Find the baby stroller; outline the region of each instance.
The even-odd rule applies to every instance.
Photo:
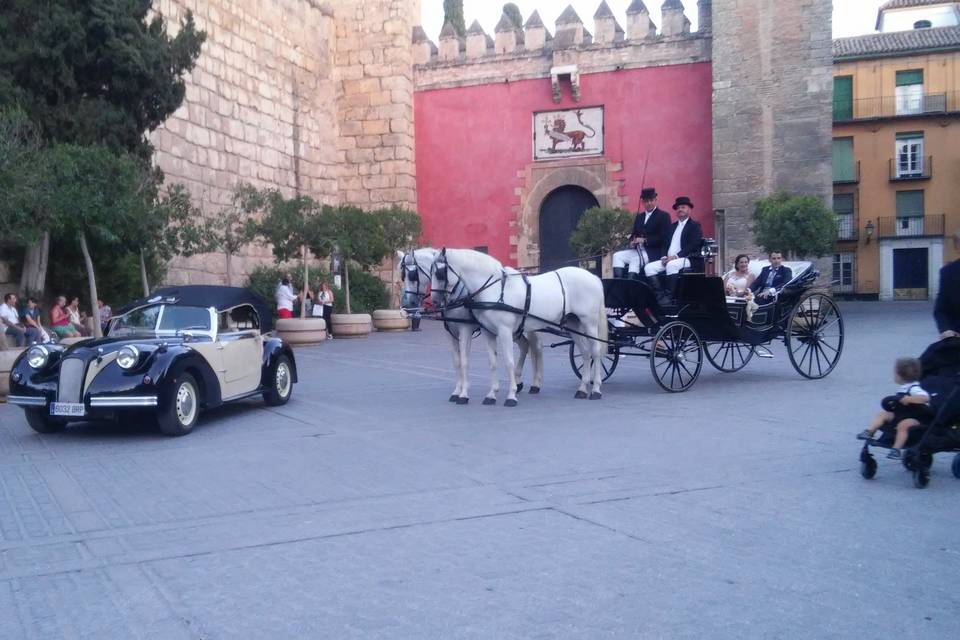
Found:
[[[914,486],[918,488],[925,488],[929,483],[934,453],[956,452],[951,467],[954,477],[960,479],[960,338],[947,338],[930,345],[920,357],[923,372],[920,383],[931,395],[932,419],[910,430],[902,461],[905,468],[911,472]],[[891,448],[895,435],[895,424],[889,423],[880,428],[881,437],[865,441],[860,454],[861,474],[866,479],[873,479],[877,472],[877,463],[869,447]]]

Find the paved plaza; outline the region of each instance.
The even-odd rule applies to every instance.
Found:
[[[930,305],[911,303],[845,303],[847,343],[838,369],[823,381],[804,381],[791,369],[782,344],[773,346],[773,360],[753,360],[741,374],[719,374],[708,367],[689,393],[667,395],[653,382],[646,359],[627,359],[604,387],[603,401],[573,400],[576,385],[563,348],[548,352],[545,390],[538,396],[522,394],[517,408],[480,406],[487,382],[485,355],[475,344],[470,405],[448,404],[452,381],[449,351],[440,327],[432,322],[419,334],[374,335],[363,341],[340,340],[297,351],[301,380],[289,405],[271,410],[254,401],[207,414],[193,435],[173,440],[140,426],[79,425],[52,437],[32,433],[18,408],[0,404],[0,639],[443,638],[956,638],[960,633],[960,531],[957,526],[960,483],[950,475],[948,455],[938,456],[929,488],[917,491],[902,468],[881,458],[876,480],[860,478],[855,435],[893,389],[892,362],[896,356],[918,354],[934,334]]]

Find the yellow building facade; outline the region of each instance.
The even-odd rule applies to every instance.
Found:
[[[940,266],[959,257],[949,237],[960,229],[960,26],[930,28],[920,23],[914,30],[841,39],[834,42],[834,209],[838,216],[839,239],[834,257],[833,279],[836,292],[867,298],[892,299],[926,299],[936,296]]]

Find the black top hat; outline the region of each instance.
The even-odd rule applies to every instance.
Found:
[[[689,197],[685,196],[677,197],[673,207],[674,210],[677,210],[680,205],[688,205],[691,209],[695,207]]]
[[[651,200],[656,198],[657,194],[655,188],[649,187],[651,188],[643,188],[640,196],[641,200]]]

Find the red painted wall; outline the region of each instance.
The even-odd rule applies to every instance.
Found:
[[[657,188],[661,207],[669,211],[676,195],[689,195],[695,204],[694,218],[702,222],[706,235],[713,235],[711,135],[711,64],[699,63],[581,75],[581,100],[575,104],[569,97],[569,83],[563,86],[564,98],[559,106],[552,101],[550,80],[542,79],[419,92],[415,93],[416,153],[418,209],[424,221],[424,238],[435,246],[468,247],[488,245],[491,255],[510,265],[509,221],[516,219],[515,207],[520,203],[515,190],[523,184],[517,173],[532,161],[532,113],[539,111],[601,105],[605,108],[605,158],[622,164],[627,209],[636,210],[646,155],[650,151],[646,183]]]

